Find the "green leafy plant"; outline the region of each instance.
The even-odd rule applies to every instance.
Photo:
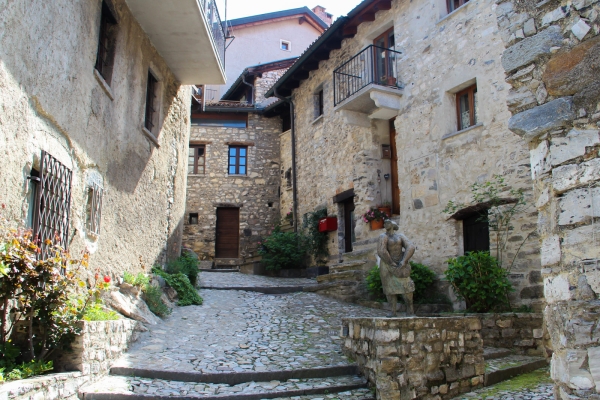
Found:
[[[499,175],[494,175],[493,180],[482,183],[475,183],[470,186],[473,199],[472,203],[480,206],[479,219],[488,223],[489,230],[494,233],[496,258],[500,266],[504,265],[504,255],[506,251],[512,231],[515,229],[512,223],[514,216],[524,212],[527,207],[524,194],[521,188],[517,190],[508,188],[503,177]],[[453,214],[462,209],[466,209],[467,205],[449,200],[443,212],[449,214]],[[520,250],[531,234],[524,238],[508,266],[506,270],[510,271]],[[504,197],[501,195],[507,193]]]
[[[303,228],[306,239],[307,251],[314,259],[317,264],[318,264],[325,260],[329,256],[328,243],[328,234],[325,232],[319,232],[318,226],[320,219],[327,217],[327,209],[320,209],[313,212],[310,212],[304,215],[303,224]]]
[[[182,273],[186,275],[193,287],[197,285],[197,278],[199,273],[198,266],[198,260],[192,256],[186,253],[185,253],[175,260],[168,263],[166,267],[167,273],[171,274],[175,274]]]
[[[432,293],[431,289],[434,281],[435,273],[428,267],[422,264],[411,262],[411,272],[410,276],[415,285],[414,300],[415,304],[436,304],[441,303],[445,304],[449,302],[446,296],[440,294]],[[380,276],[380,270],[378,266],[374,266],[368,273],[366,278],[367,288],[371,296],[377,301],[385,301],[386,298],[384,294]]]
[[[39,375],[52,370],[53,368],[53,362],[51,361],[46,362],[40,361],[30,361],[16,366],[9,371],[4,368],[0,368],[0,382],[7,381],[23,379],[30,378],[28,377]]]
[[[191,283],[188,277],[182,273],[170,274],[157,267],[152,268],[153,273],[162,277],[168,285],[176,291],[179,299],[177,304],[180,306],[196,305],[200,305],[204,302],[197,291]]]
[[[306,258],[307,248],[307,240],[301,233],[293,232],[281,232],[280,226],[276,226],[271,234],[261,242],[259,242],[259,247],[258,252],[262,257],[262,262],[268,271],[277,271],[283,269],[289,269],[300,268],[303,264]]]
[[[162,290],[158,287],[146,284],[143,290],[144,299],[149,308],[152,312],[160,317],[164,317],[170,314],[172,311],[162,300]]]
[[[367,288],[370,295],[377,301],[383,302],[387,299],[384,294],[381,280],[380,275],[380,268],[376,265],[370,269],[366,277]]]
[[[413,281],[415,285],[415,290],[414,294],[415,300],[425,298],[427,295],[427,291],[432,285],[434,281],[435,274],[430,268],[425,265],[418,263],[410,262],[411,268],[411,272],[410,276]]]
[[[487,252],[480,252],[470,252],[466,255],[448,260],[448,268],[445,273],[447,279],[452,286],[458,298],[464,299],[468,310],[474,312],[504,311],[510,307],[508,300],[508,293],[514,289],[508,279],[508,272],[499,266],[498,261]]]
[[[104,308],[101,302],[97,302],[87,308],[83,316],[83,320],[88,321],[102,321],[117,320],[120,318],[118,313],[112,310]]]
[[[142,287],[146,285],[150,282],[150,278],[145,274],[141,272],[136,275],[130,273],[126,271],[123,274],[123,281],[134,286]]]

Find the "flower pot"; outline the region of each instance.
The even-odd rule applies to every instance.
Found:
[[[388,86],[396,86],[396,78],[394,77],[387,77],[386,81]]]
[[[387,215],[388,218],[391,218],[392,214],[391,211],[391,207],[383,206],[385,207],[378,207],[379,210]]]
[[[376,230],[381,229],[384,227],[384,223],[383,219],[376,219],[378,220],[374,220],[370,221],[370,226],[371,230]]]

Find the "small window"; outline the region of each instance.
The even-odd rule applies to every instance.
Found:
[[[317,97],[317,111],[318,115],[316,116],[320,116],[323,115],[324,111],[324,100],[323,89],[322,89],[318,92]]]
[[[456,94],[456,101],[458,124],[458,131],[463,130],[475,125],[478,123],[478,119],[477,88],[475,84],[461,91]]]
[[[158,81],[149,69],[148,73],[147,84],[146,100],[145,121],[144,125],[147,130],[153,133],[157,133],[154,130],[156,124],[157,116],[157,93]]]
[[[190,145],[189,151],[188,168],[188,174],[205,174],[205,145]]]
[[[28,228],[33,228],[35,221],[35,211],[36,203],[40,182],[40,175],[38,170],[32,169],[28,178],[29,182],[28,208],[26,224]]]
[[[95,68],[109,85],[110,84],[115,54],[115,49],[117,26],[116,20],[105,1],[102,2],[99,38],[97,57]]]
[[[464,253],[475,251],[489,251],[490,249],[489,226],[488,221],[485,215],[476,214],[463,219],[463,225]]]
[[[103,190],[100,186],[96,184],[92,184],[88,189],[88,193],[86,209],[86,227],[88,232],[94,235],[98,236],[100,233],[100,228],[101,216],[102,204]]]
[[[280,40],[280,46],[281,50],[286,51],[291,51],[291,42],[284,40]]]
[[[245,175],[247,172],[247,146],[229,146],[228,167],[228,173],[231,175]]]
[[[292,185],[292,173],[291,168],[287,168],[289,169],[285,172],[286,187],[291,189]]]
[[[197,225],[198,223],[198,213],[190,213],[189,216],[189,224],[192,225]]]
[[[448,9],[448,13],[450,13],[468,2],[470,0],[447,0]]]

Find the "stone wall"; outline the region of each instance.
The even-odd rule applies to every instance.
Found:
[[[600,304],[600,269],[598,265],[600,250],[597,224],[600,210],[598,182],[600,178],[599,169],[600,84],[599,63],[600,3],[596,0],[558,1],[497,1],[496,13],[499,28],[506,47],[502,60],[507,82],[512,86],[509,97],[523,99],[519,104],[508,102],[512,117],[509,122],[509,129],[529,143],[536,204],[539,210],[538,231],[542,240],[541,269],[547,306],[545,310],[545,322],[551,337],[554,351],[552,358],[552,377],[555,382],[555,394],[558,399],[597,398],[600,391]]]
[[[94,69],[97,56],[101,3],[97,0],[79,1],[39,1],[2,3],[2,33],[0,40],[0,152],[0,202],[6,205],[5,216],[14,221],[25,221],[30,207],[30,189],[27,178],[33,168],[40,168],[41,151],[45,150],[73,171],[69,233],[70,251],[77,256],[87,249],[91,252],[90,267],[115,278],[125,270],[140,271],[140,263],[149,266],[179,255],[181,223],[183,217],[189,128],[190,88],[180,85],[129,10],[125,0],[112,0],[118,21],[115,62],[109,86]],[[159,78],[159,123],[153,139],[142,130],[145,110],[146,84],[149,67]],[[90,233],[86,226],[88,189],[93,182],[104,188],[100,236]]]
[[[333,195],[354,188],[356,241],[362,241],[378,236],[381,231],[372,231],[358,217],[370,207],[391,199],[391,182],[383,177],[391,171],[390,160],[382,159],[381,145],[390,143],[388,120],[369,120],[364,113],[362,118],[351,118],[333,106],[333,70],[356,54],[388,28],[395,26],[396,50],[403,52],[398,63],[399,78],[403,87],[398,115],[395,121],[400,197],[400,214],[398,218],[401,229],[418,247],[413,260],[431,266],[442,278],[449,258],[463,254],[462,222],[451,219],[442,212],[449,200],[466,203],[471,201],[470,185],[491,180],[495,174],[501,175],[508,185],[502,196],[508,197],[508,189],[524,189],[529,209],[515,217],[505,256],[506,267],[514,257],[519,246],[528,237],[513,265],[511,279],[516,288],[512,298],[514,304],[527,304],[540,311],[544,305],[540,273],[539,240],[535,231],[537,214],[533,200],[530,171],[526,142],[506,129],[510,114],[506,105],[508,92],[501,63],[503,45],[496,23],[493,0],[472,1],[447,16],[445,1],[437,0],[393,1],[391,10],[376,12],[375,21],[360,24],[355,38],[343,40],[341,49],[330,52],[330,59],[320,62],[318,66],[293,94],[296,110],[298,205],[299,215],[326,206],[329,214],[341,216],[342,206],[333,203]],[[471,83],[477,83],[479,121],[475,127],[457,133],[455,92]],[[329,250],[334,259],[344,257],[343,226],[340,219],[339,231],[331,233]],[[324,116],[315,118],[315,95],[320,87],[324,90]],[[282,149],[282,170],[289,169],[288,155]]]
[[[482,386],[484,381],[485,365],[483,355],[483,342],[481,336],[481,321],[475,317],[441,317],[437,318],[343,318],[342,336],[346,337],[343,344],[343,352],[349,357],[356,360],[361,371],[376,388],[378,400],[431,399],[448,399]]]
[[[535,356],[547,356],[547,351],[549,344],[549,333],[544,329],[543,318],[543,314],[539,313],[504,313],[502,314],[466,314],[470,317],[475,317],[480,319],[482,324],[481,334],[485,347],[502,348],[510,349],[517,354],[521,354]]]

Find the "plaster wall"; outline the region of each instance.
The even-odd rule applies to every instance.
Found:
[[[391,27],[395,27],[396,50],[403,53],[398,64],[400,81],[403,87],[398,116],[395,121],[397,136],[399,189],[401,193],[399,222],[402,230],[418,246],[413,260],[431,266],[442,278],[449,258],[463,254],[462,222],[450,219],[442,212],[449,200],[471,204],[470,185],[491,180],[494,174],[502,175],[511,189],[523,189],[529,206],[525,212],[516,216],[505,256],[509,264],[522,241],[529,236],[516,259],[511,276],[516,288],[513,301],[540,309],[543,304],[539,266],[539,240],[535,232],[537,215],[532,196],[530,166],[525,142],[508,131],[507,124],[510,114],[506,105],[508,92],[500,59],[503,48],[494,13],[494,1],[474,1],[446,16],[444,1],[427,0],[414,2],[393,1],[391,10],[378,12],[374,21],[360,24],[356,37],[343,41],[341,49],[330,52],[330,58],[319,65],[293,94],[296,110],[298,197],[300,215],[320,207],[327,207],[329,214],[341,216],[342,207],[333,203],[333,195],[354,188],[356,241],[377,237],[382,231],[372,231],[358,217],[371,207],[391,199],[391,182],[383,178],[390,170],[389,160],[382,159],[381,144],[389,144],[388,120],[368,120],[365,115],[354,122],[333,108],[333,70],[371,43],[373,39]],[[477,82],[480,125],[457,133],[455,92]],[[343,256],[343,232],[330,233],[330,252],[333,260]],[[315,95],[321,87],[324,91],[324,116],[315,118]],[[282,169],[286,170],[291,161],[282,150]]]
[[[3,28],[0,37],[0,150],[2,154],[0,181],[0,202],[6,205],[5,216],[14,221],[25,221],[29,207],[29,188],[27,178],[32,168],[39,168],[41,151],[45,150],[73,171],[69,235],[71,251],[75,256],[87,248],[91,253],[90,274],[97,269],[114,277],[121,276],[124,270],[136,271],[179,255],[186,182],[187,145],[189,133],[190,89],[180,85],[130,12],[124,0],[113,0],[114,13],[118,23],[115,60],[110,86],[95,71],[101,3],[96,0],[76,1],[59,1],[1,2],[0,22]],[[92,181],[104,187],[100,236],[90,235],[86,227],[87,190]],[[144,134],[142,127],[145,113],[146,82],[149,68],[158,79],[158,123],[153,135]]]

